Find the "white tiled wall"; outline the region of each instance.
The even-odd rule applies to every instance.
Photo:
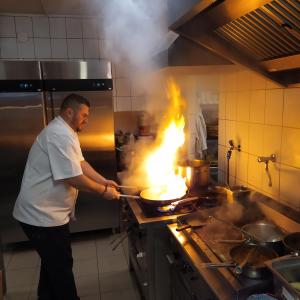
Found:
[[[264,78],[249,71],[236,69],[223,74],[220,86],[219,125],[219,180],[224,181],[226,177],[226,153],[229,147],[228,140],[233,139],[235,143],[241,145],[241,153],[233,151],[230,166],[231,183],[247,185],[295,209],[300,211],[300,96],[300,88],[283,88]],[[267,156],[276,153],[277,163],[269,162],[269,170],[273,186],[269,187],[269,179],[263,163],[258,163],[257,156]]]
[[[100,19],[74,16],[41,16],[37,15],[15,16],[0,15],[0,60],[14,59],[31,60],[37,59],[40,60],[92,60],[107,59],[111,60],[110,55],[105,46],[106,42],[103,27]],[[145,93],[138,93],[138,87],[136,87],[134,81],[130,79],[125,67],[119,63],[113,65],[114,95],[114,111],[139,111],[145,109],[146,105],[146,100]]]

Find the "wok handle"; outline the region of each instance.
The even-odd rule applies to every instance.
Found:
[[[122,197],[136,199],[141,199],[141,197],[139,196],[131,195],[121,194],[118,196]]]
[[[176,206],[182,204],[187,203],[191,201],[193,201],[199,199],[199,197],[189,197],[187,198],[173,202],[172,205],[172,206]]]
[[[236,263],[203,263],[199,265],[198,266],[198,267],[203,268],[217,268],[224,267],[226,268],[231,267],[235,267],[236,269],[237,265]]]

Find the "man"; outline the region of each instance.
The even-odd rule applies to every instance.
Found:
[[[60,115],[50,122],[37,137],[31,148],[26,165],[20,192],[16,201],[13,213],[14,217],[19,221],[24,231],[34,246],[41,258],[40,278],[38,288],[38,294],[39,300],[74,300],[78,299],[72,268],[73,264],[69,226],[69,221],[74,212],[78,190],[96,193],[108,200],[119,199],[119,194],[116,189],[118,185],[114,181],[106,179],[98,173],[85,161],[81,151],[77,133],[81,131],[88,121],[90,103],[84,98],[73,93],[65,98],[61,106]]]

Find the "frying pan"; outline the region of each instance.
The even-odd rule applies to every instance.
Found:
[[[273,259],[278,257],[277,253],[273,250],[267,247],[249,243],[244,244],[233,247],[230,251],[230,255],[232,262],[216,263],[211,263],[203,264],[202,267],[212,268],[227,267],[234,267],[234,273],[239,275],[242,274],[247,277],[252,279],[256,279],[264,277],[268,275],[269,271],[264,264],[265,261]]]
[[[278,255],[273,249],[255,244],[249,243],[244,244],[233,247],[230,251],[230,255],[233,261],[237,263],[240,266],[242,266],[242,274],[249,278],[261,278],[267,275],[269,271],[264,264],[265,261],[276,258]]]
[[[186,198],[188,194],[186,194],[179,198],[174,198],[158,199],[160,198],[159,196],[161,192],[160,190],[153,188],[149,188],[142,190],[139,195],[139,196],[120,194],[120,197],[124,197],[138,199],[142,201],[142,202],[146,204],[160,207],[172,204],[174,202],[181,200],[195,200],[199,197],[190,197],[194,199],[192,199]],[[152,196],[156,194],[158,196]]]
[[[153,188],[149,188],[142,190],[138,196],[134,195],[120,194],[120,197],[125,197],[140,200],[144,203],[149,205],[156,206],[160,207],[165,206],[172,204],[177,205],[187,202],[197,200],[201,200],[200,204],[202,203],[203,205],[208,207],[213,206],[215,206],[218,201],[224,197],[222,194],[214,192],[210,192],[209,194],[205,195],[198,196],[192,197],[188,197],[189,195],[188,193],[179,198],[167,199],[159,199],[159,195],[160,193]],[[157,197],[153,196],[156,192],[157,193]]]

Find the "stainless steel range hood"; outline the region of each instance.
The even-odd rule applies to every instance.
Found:
[[[265,0],[255,1],[227,0],[214,0],[190,1],[189,10],[185,6],[182,10],[184,13],[178,18],[178,7],[182,1],[178,0],[169,0],[169,6],[177,6],[177,12],[176,19],[170,17],[171,22],[169,28],[177,33],[181,36],[191,40],[218,55],[223,57],[231,62],[243,65],[255,71],[284,86],[295,83],[300,82],[300,4],[299,0],[277,0],[269,1]]]
[[[181,36],[179,36],[170,46],[169,48],[161,52],[154,58],[159,67],[190,66],[197,66],[220,65],[228,65],[232,64],[229,60],[221,56],[210,51],[204,47],[198,44],[193,41]]]

